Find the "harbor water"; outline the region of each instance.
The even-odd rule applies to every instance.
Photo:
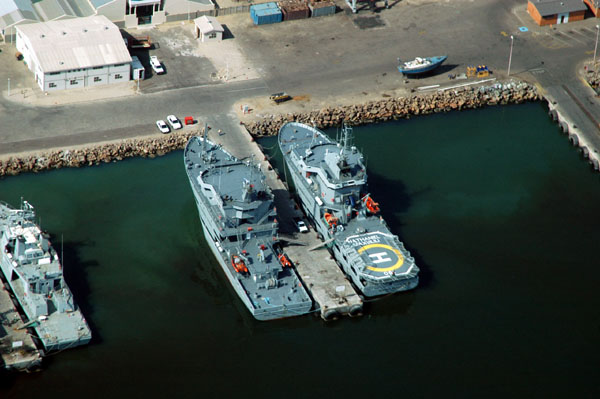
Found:
[[[251,398],[312,397],[598,397],[600,372],[600,298],[595,291],[600,284],[597,252],[600,241],[600,179],[553,124],[540,103],[443,114],[354,128],[355,142],[367,158],[371,192],[390,227],[414,255],[422,272],[418,289],[366,303],[365,316],[326,323],[314,315],[268,322],[255,321],[238,299],[204,241],[193,196],[184,170],[181,150],[155,159],[136,159],[87,168],[62,170],[0,179],[0,199],[17,206],[21,196],[34,205],[43,229],[51,233],[53,245],[62,256],[66,279],[93,331],[92,344],[46,358],[42,372],[28,374],[0,373],[0,398],[174,398],[237,397]],[[270,137],[260,143],[276,152],[276,140]],[[276,156],[273,163],[282,171],[282,162]]]

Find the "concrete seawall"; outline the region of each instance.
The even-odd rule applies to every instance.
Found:
[[[320,128],[339,126],[344,122],[354,125],[382,122],[422,115],[459,110],[480,108],[485,106],[504,104],[516,104],[544,99],[548,102],[550,116],[556,120],[564,131],[569,133],[572,142],[581,147],[583,154],[597,171],[600,157],[598,153],[599,144],[587,139],[596,133],[584,134],[570,118],[566,117],[555,99],[546,92],[542,95],[536,86],[523,82],[512,80],[487,86],[469,87],[417,94],[407,97],[389,98],[364,104],[325,108],[304,113],[294,113],[273,115],[256,121],[243,123],[250,134],[255,137],[276,135],[283,123],[290,121],[297,121],[315,125]],[[67,149],[56,149],[29,153],[17,154],[0,160],[0,176],[15,175],[25,172],[38,172],[66,167],[75,167],[90,166],[116,161],[132,157],[151,157],[163,155],[174,150],[183,149],[190,137],[200,134],[200,129],[196,128],[164,135],[153,135],[145,137],[94,144]]]
[[[571,144],[578,147],[583,157],[587,159],[592,168],[596,171],[600,171],[600,124],[599,115],[593,115],[588,112],[577,97],[572,93],[568,87],[563,85],[551,87],[544,90],[542,96],[547,103],[549,116],[557,123],[562,132],[566,134]]]

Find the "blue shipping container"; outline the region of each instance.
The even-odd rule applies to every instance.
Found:
[[[282,21],[282,13],[277,4],[273,2],[265,3],[254,5],[250,7],[250,15],[252,20],[255,25],[261,25],[280,22]]]

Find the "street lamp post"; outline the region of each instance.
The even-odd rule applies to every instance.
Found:
[[[598,44],[598,38],[600,31],[600,25],[596,25],[597,33],[596,37],[594,53],[593,60],[593,65],[595,66],[596,61],[596,57]]]
[[[7,95],[10,96],[10,78],[8,78],[8,86]]]
[[[511,75],[510,74],[511,64],[512,57],[513,45],[513,39],[514,39],[513,35],[510,36],[511,42],[509,57],[508,68],[507,76]]]

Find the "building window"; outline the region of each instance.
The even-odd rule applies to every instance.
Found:
[[[49,88],[55,88],[56,86],[56,84],[52,82],[49,83]]]
[[[58,75],[62,72],[50,72],[52,73],[48,73],[48,75]]]
[[[101,78],[96,76],[93,81],[96,82],[100,82],[102,79]]]
[[[120,67],[126,65],[124,64],[115,64],[114,67]]]
[[[123,78],[121,74],[115,74],[114,79],[121,79]]]
[[[208,37],[210,38],[208,39],[213,39],[217,37],[216,33],[214,32],[212,33],[210,33]]]
[[[92,68],[95,70],[99,70],[104,68],[104,66],[97,66]]]
[[[75,79],[71,80],[70,81],[70,85],[77,85],[78,83],[79,82]]]

